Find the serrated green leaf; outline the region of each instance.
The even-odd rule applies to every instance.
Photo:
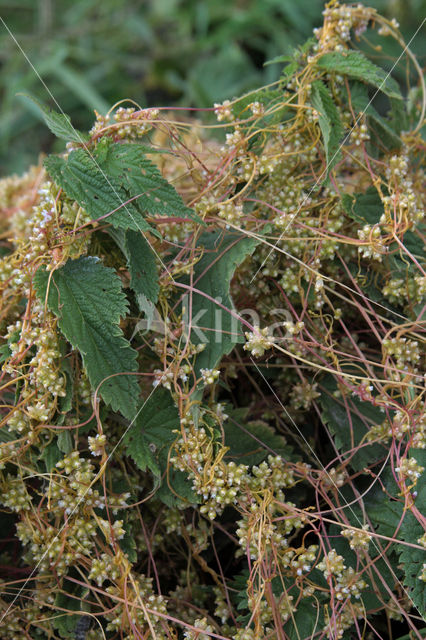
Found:
[[[326,53],[317,60],[317,66],[329,72],[347,76],[367,83],[377,88],[390,97],[402,99],[398,84],[393,78],[382,69],[371,62],[360,51],[350,51],[346,52],[334,52]]]
[[[120,281],[114,270],[104,267],[98,259],[93,257],[82,257],[76,260],[70,260],[52,274],[49,283],[49,272],[40,268],[35,275],[34,282],[38,297],[44,302],[47,297],[47,306],[59,319],[59,326],[64,336],[80,352],[92,387],[96,388],[100,385],[99,392],[104,401],[130,419],[135,415],[139,389],[136,376],[125,375],[137,369],[136,359],[137,355],[123,335],[119,325],[120,318],[127,313],[127,304]],[[108,376],[113,376],[104,382]]]
[[[367,87],[362,82],[355,82],[351,84],[350,95],[351,103],[355,113],[364,113],[373,121],[375,126],[371,128],[377,136],[377,140],[380,144],[384,144],[388,149],[400,149],[402,142],[399,135],[400,129],[396,131],[392,128],[391,123],[381,116],[372,105],[368,95]],[[401,101],[392,101],[400,105]],[[398,123],[393,123],[394,127]]]
[[[137,296],[142,295],[147,299],[153,303],[157,302],[159,293],[158,270],[154,253],[149,244],[141,233],[130,230],[126,232],[125,241],[125,248],[131,280],[130,285]]]
[[[124,438],[127,453],[135,462],[139,469],[143,471],[150,469],[156,477],[161,475],[159,460],[159,455],[163,448],[168,449],[178,435],[173,431],[179,428],[179,413],[169,392],[163,388],[157,388],[144,403],[132,425],[128,430]]]
[[[72,151],[67,160],[56,156],[49,156],[45,161],[46,169],[56,184],[62,188],[66,194],[84,208],[94,220],[101,219],[117,228],[130,229],[137,231],[149,231],[157,233],[147,222],[143,217],[136,201],[128,202],[131,196],[127,194],[122,186],[109,177],[98,161],[95,153],[92,158],[85,150]]]
[[[368,224],[373,225],[378,223],[384,211],[384,207],[376,188],[374,187],[368,187],[365,193],[357,193],[353,195],[345,194],[342,199],[342,203],[346,213],[354,220],[363,225]]]
[[[21,95],[28,99],[37,106],[43,116],[45,123],[55,136],[68,142],[69,141],[80,143],[86,142],[90,139],[88,135],[79,131],[72,125],[70,117],[63,113],[59,113],[49,108],[32,96],[23,92]]]
[[[312,106],[319,112],[319,124],[323,139],[326,156],[326,172],[325,179],[327,180],[330,172],[335,165],[339,160],[341,155],[340,150],[340,146],[343,133],[343,128],[337,108],[330,93],[324,84],[319,81],[312,83],[311,100]]]
[[[291,454],[291,449],[286,443],[284,437],[278,434],[268,425],[262,422],[246,422],[241,426],[238,419],[233,419],[234,412],[228,412],[229,418],[224,424],[225,442],[225,446],[230,447],[225,458],[232,458],[236,463],[246,464],[250,466],[259,464],[270,455],[278,455],[288,458]]]
[[[383,415],[378,408],[366,402],[362,402],[355,398],[347,398],[347,407],[338,399],[333,396],[333,392],[338,388],[332,376],[326,376],[321,383],[323,389],[319,401],[322,408],[322,420],[327,424],[330,431],[334,437],[337,448],[341,451],[348,452],[359,445],[365,443],[364,439],[369,427],[383,422]],[[372,444],[366,443],[366,446],[361,446],[355,454],[347,454],[347,459],[354,470],[360,470],[385,456],[386,450],[379,444]]]
[[[403,564],[404,575],[403,580],[404,584],[409,590],[409,595],[422,617],[426,617],[426,582],[420,578],[426,559],[426,551],[409,547],[405,545],[399,545],[400,555],[400,560]],[[410,510],[406,510],[399,534],[399,538],[405,542],[419,545],[419,539],[424,535],[425,531],[422,525]],[[415,488],[417,495],[415,504],[420,513],[424,513],[426,505],[426,472],[423,472],[421,476],[418,480]],[[414,459],[422,466],[426,469],[426,449],[417,450],[411,449],[409,457]]]
[[[70,612],[78,612],[82,611],[84,606],[83,599],[87,593],[88,589],[72,582],[64,580],[63,587],[64,591],[57,591],[54,603],[58,610],[59,615],[55,615],[52,619],[53,626],[60,634],[62,638],[76,638],[76,628],[80,615],[73,614]],[[67,610],[71,613],[63,614],[63,610]],[[80,574],[73,575],[77,580]],[[74,574],[73,570],[70,572]]]
[[[194,267],[193,285],[195,289],[206,294],[228,309],[235,311],[229,292],[230,282],[237,266],[249,255],[253,252],[258,241],[238,233],[220,233],[204,233],[200,239],[200,243],[205,249],[204,255]],[[244,341],[241,323],[226,310],[200,293],[192,292],[192,312],[190,320],[188,298],[191,294],[185,298],[183,303],[186,308],[185,321],[186,326],[191,327],[190,339],[193,344],[205,343],[207,347],[196,357],[196,369],[198,374],[201,368],[211,369],[216,367],[223,355],[228,354],[237,343]]]

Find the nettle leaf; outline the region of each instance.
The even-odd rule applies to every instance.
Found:
[[[69,141],[80,143],[88,142],[89,138],[88,134],[83,133],[78,130],[72,125],[70,117],[63,113],[59,113],[51,109],[43,104],[31,95],[24,93],[20,94],[32,102],[42,113],[45,123],[55,136],[68,142]]]
[[[91,152],[81,149],[71,152],[67,159],[56,156],[49,156],[45,162],[46,169],[53,179],[64,191],[90,214],[93,219],[104,219],[115,227],[137,231],[149,231],[159,235],[143,217],[147,214],[154,216],[159,214],[173,218],[193,219],[202,222],[196,214],[184,204],[180,196],[161,174],[156,165],[146,158],[146,146],[135,144],[114,144],[109,141],[99,143]]]
[[[128,230],[125,237],[125,248],[131,280],[130,285],[137,297],[140,294],[153,303],[157,303],[159,291],[158,270],[154,253],[144,236],[139,232]]]
[[[70,260],[63,266],[50,274],[43,268],[38,270],[34,279],[34,283],[38,297],[44,302],[46,298],[48,307],[59,319],[59,326],[64,336],[80,353],[91,384],[95,388],[101,384],[99,392],[105,402],[131,420],[135,415],[139,388],[136,376],[127,374],[137,370],[137,355],[123,335],[119,325],[120,318],[127,313],[127,303],[119,278],[113,270],[102,265],[98,258],[90,257],[82,257],[76,260]],[[110,375],[114,376],[103,382]]]
[[[404,584],[409,590],[409,595],[422,617],[426,617],[426,582],[420,578],[426,558],[426,554],[424,550],[414,548],[403,545],[399,545],[400,555],[400,560],[403,564],[404,575],[403,580]],[[403,541],[415,544],[419,544],[419,540],[425,533],[422,525],[410,510],[407,510],[404,517],[399,534],[399,536]],[[426,504],[426,477],[424,471],[422,475],[418,480],[417,484],[415,488],[417,492],[416,503],[418,509],[422,512]],[[414,459],[422,466],[426,469],[426,449],[417,450],[411,449],[409,457]]]
[[[170,393],[165,388],[158,388],[152,392],[148,399],[144,402],[133,423],[127,432],[124,438],[127,453],[142,471],[151,470],[155,476],[162,476],[158,459],[159,453],[164,447],[168,450],[177,437],[173,430],[179,429],[179,414]]]
[[[343,134],[343,128],[337,108],[330,93],[324,84],[319,81],[312,83],[311,100],[313,107],[319,112],[319,124],[323,138],[326,155],[326,180],[331,170],[338,161],[341,155],[340,150],[340,145]]]
[[[390,97],[400,99],[402,98],[397,82],[382,69],[374,64],[369,60],[360,51],[349,51],[344,53],[338,52],[334,52],[326,53],[317,60],[317,66],[325,71],[347,76],[362,81],[375,87]]]
[[[368,224],[373,225],[379,222],[384,212],[383,204],[379,195],[375,187],[369,186],[365,193],[356,193],[353,195],[345,194],[342,199],[342,203],[346,213],[354,220],[363,225]]]
[[[225,445],[230,448],[225,457],[230,458],[239,464],[245,464],[250,466],[258,464],[264,460],[270,455],[279,455],[287,459],[292,456],[292,449],[287,445],[284,437],[276,433],[272,427],[262,422],[245,422],[242,425],[238,419],[234,419],[235,414],[232,410],[227,412],[230,418],[224,423]]]
[[[350,93],[350,98],[353,109],[357,113],[364,113],[375,123],[374,131],[377,135],[377,141],[383,144],[390,149],[400,149],[402,142],[399,134],[400,130],[397,122],[390,122],[381,116],[372,105],[368,95],[367,87],[362,82],[355,82],[351,84]],[[392,102],[401,105],[401,101],[392,100]],[[392,126],[396,127],[396,131],[393,127]]]
[[[126,452],[142,471],[151,471],[155,478],[156,496],[169,506],[175,506],[181,498],[195,504],[198,500],[193,492],[191,483],[184,473],[171,469],[168,461],[170,448],[179,435],[175,432],[179,429],[180,423],[178,410],[169,392],[163,388],[157,388],[143,404],[136,418],[123,439],[126,446]],[[173,487],[174,493],[170,489],[169,485]]]
[[[149,231],[157,233],[147,222],[142,215],[136,201],[128,202],[131,197],[120,184],[110,178],[98,161],[95,153],[92,158],[85,150],[77,150],[70,153],[67,160],[57,156],[49,156],[45,161],[46,169],[56,184],[62,188],[66,194],[84,208],[94,220],[102,219],[118,228],[131,229],[138,231]]]
[[[200,244],[206,249],[203,256],[194,268],[193,287],[212,298],[228,309],[236,311],[229,293],[230,283],[236,268],[249,255],[253,252],[258,241],[238,233],[225,233],[221,232],[203,234],[200,239]],[[183,305],[186,309],[185,322],[187,326],[191,326],[190,340],[195,344],[205,343],[207,347],[196,357],[196,370],[198,375],[201,368],[211,369],[216,367],[223,355],[228,354],[236,344],[244,341],[241,322],[224,309],[201,293],[191,292],[184,298]],[[192,314],[189,320],[189,296],[192,296]]]
[[[109,228],[108,232],[127,259],[127,264],[131,278],[130,285],[136,296],[137,301],[143,300],[146,303],[155,304],[158,299],[159,288],[158,275],[158,270],[155,258],[155,254],[149,243],[141,233],[135,231]]]
[[[360,470],[385,456],[386,450],[382,445],[365,443],[365,436],[371,426],[383,422],[383,415],[378,408],[366,402],[362,402],[355,398],[346,398],[347,408],[341,399],[335,398],[333,394],[337,387],[336,383],[331,376],[326,376],[321,383],[322,391],[319,401],[322,408],[322,419],[327,425],[334,438],[337,448],[343,452],[348,452],[359,445],[360,449],[354,454],[348,454],[347,458],[353,469]]]

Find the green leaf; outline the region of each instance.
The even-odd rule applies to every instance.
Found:
[[[332,395],[337,388],[335,381],[331,376],[326,376],[321,383],[323,389],[319,401],[323,410],[322,415],[323,422],[327,424],[330,431],[334,437],[337,448],[341,451],[348,452],[361,444],[360,449],[354,454],[348,454],[347,459],[354,470],[360,470],[385,456],[386,450],[379,444],[373,444],[365,443],[365,436],[370,426],[381,423],[384,419],[383,415],[378,408],[366,402],[362,402],[355,398],[347,398],[345,406],[341,399],[337,399]]]
[[[353,109],[357,113],[365,113],[373,121],[375,126],[370,129],[377,134],[377,142],[383,144],[390,149],[400,149],[402,142],[398,132],[392,128],[392,123],[390,123],[378,113],[371,103],[368,94],[367,88],[362,82],[353,82],[350,91],[350,98]],[[401,101],[392,101],[399,105],[401,105]],[[398,123],[393,123],[395,127]]]
[[[90,139],[88,135],[79,131],[72,125],[70,117],[63,113],[59,113],[51,109],[44,105],[35,98],[28,94],[22,93],[17,95],[22,95],[36,105],[43,116],[45,123],[55,136],[66,141],[81,143],[87,142]]]
[[[70,431],[67,429],[61,431],[57,437],[57,444],[60,451],[67,455],[73,450],[73,444],[71,435]]]
[[[324,627],[324,606],[318,600],[318,592],[320,595],[320,600],[325,601],[325,597],[317,591],[316,597],[304,597],[298,604],[297,609],[285,625],[285,629],[286,637],[290,640],[300,640],[310,638],[314,638],[319,631]]]
[[[92,219],[103,219],[117,228],[130,229],[137,231],[150,231],[158,236],[160,234],[150,226],[143,216],[147,214],[154,216],[158,214],[174,218],[192,219],[203,222],[191,209],[185,206],[180,196],[161,174],[156,165],[146,158],[146,146],[136,144],[114,144],[107,140],[102,142],[91,152],[81,149],[71,152],[67,159],[56,156],[49,156],[45,162],[46,169],[58,186],[88,212]]]
[[[126,452],[135,462],[139,469],[143,471],[150,470],[154,476],[157,490],[156,497],[170,507],[179,503],[179,498],[190,503],[197,503],[197,498],[192,489],[192,483],[183,472],[172,469],[168,462],[170,448],[178,436],[177,431],[180,425],[179,414],[170,393],[165,388],[157,388],[142,406],[134,422],[124,437]]]
[[[365,193],[356,193],[353,195],[345,194],[342,199],[342,203],[346,213],[354,220],[363,225],[368,224],[373,225],[378,223],[384,211],[384,207],[376,188],[371,186],[369,186]]]
[[[343,134],[343,128],[337,108],[330,93],[324,84],[319,81],[312,83],[311,99],[312,105],[319,113],[319,124],[323,138],[326,155],[326,160],[327,164],[326,171],[326,180],[331,170],[339,160],[340,156],[340,145]]]
[[[256,465],[263,461],[269,455],[278,455],[288,458],[291,454],[291,449],[286,443],[284,437],[278,434],[268,424],[261,422],[251,422],[240,425],[238,420],[233,418],[234,411],[227,411],[229,418],[224,424],[225,440],[225,446],[230,447],[225,458],[232,458],[235,462],[251,466]]]
[[[423,566],[426,561],[426,551],[410,547],[403,545],[399,545],[400,560],[403,564],[404,576],[403,580],[404,584],[409,590],[410,597],[414,603],[422,617],[426,617],[426,582],[420,579],[423,570]],[[404,541],[415,544],[419,544],[418,540],[425,532],[422,525],[410,510],[407,510],[398,536]],[[417,484],[415,488],[417,492],[416,505],[420,512],[424,512],[426,504],[426,474],[424,471],[422,475],[418,480]],[[411,449],[409,458],[413,458],[422,466],[426,469],[426,449],[417,450]]]
[[[193,284],[194,288],[212,298],[231,311],[236,311],[229,294],[230,282],[237,266],[249,255],[253,252],[258,241],[238,233],[226,233],[220,232],[203,234],[200,239],[200,243],[205,249],[204,255],[194,267]],[[205,343],[207,347],[196,357],[196,369],[198,374],[201,368],[211,369],[216,367],[223,355],[228,354],[236,344],[244,341],[241,323],[227,311],[201,293],[192,292],[192,307],[191,322],[189,322],[189,294],[185,298],[183,304],[186,308],[185,320],[187,326],[191,326],[190,340],[195,344]]]
[[[144,236],[139,232],[128,230],[125,237],[125,247],[131,279],[130,285],[137,296],[142,295],[151,302],[156,303],[158,299],[159,290],[158,271],[154,253]]]
[[[77,614],[85,609],[82,609],[85,605],[83,598],[88,593],[88,589],[72,582],[64,580],[62,591],[57,591],[54,603],[58,609],[58,614],[52,618],[54,628],[59,632],[61,637],[71,639],[76,637],[76,626],[81,616]],[[75,571],[71,569],[74,578],[79,580],[79,574]],[[64,614],[62,610],[68,610],[70,613]],[[71,613],[76,611],[76,614]]]
[[[143,471],[150,469],[155,476],[162,476],[159,462],[159,455],[164,447],[168,453],[171,444],[176,440],[177,435],[174,431],[179,428],[179,413],[169,392],[163,388],[157,388],[144,403],[132,425],[128,430],[124,438],[124,442],[126,446],[126,452],[135,462],[139,469]]]
[[[44,447],[40,456],[39,459],[43,460],[48,473],[54,469],[56,465],[63,457],[63,455],[59,449],[57,443],[57,437],[45,447]]]
[[[63,266],[50,274],[45,269],[39,269],[35,275],[34,282],[37,294],[43,302],[47,298],[47,306],[59,319],[59,326],[66,339],[80,352],[92,387],[96,388],[100,385],[99,392],[104,401],[130,419],[134,418],[139,390],[136,376],[125,375],[137,369],[136,359],[137,355],[123,335],[119,325],[120,318],[127,313],[127,303],[121,286],[121,282],[114,270],[104,267],[96,257],[82,257],[76,260],[70,260]],[[110,375],[115,376],[102,383]]]
[[[46,169],[56,184],[62,188],[66,194],[84,208],[94,220],[101,219],[117,228],[130,229],[137,231],[149,231],[157,233],[146,221],[143,217],[136,201],[128,202],[129,196],[122,187],[107,175],[97,159],[96,154],[91,157],[85,150],[77,150],[69,154],[68,160],[55,156],[49,156],[45,161]]]
[[[375,87],[383,92],[390,97],[402,99],[398,84],[395,80],[382,69],[371,62],[360,51],[350,51],[346,52],[334,52],[326,53],[318,59],[317,64],[319,68],[329,72],[347,76],[362,81]]]

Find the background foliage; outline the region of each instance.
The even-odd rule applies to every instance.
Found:
[[[18,0],[14,2],[0,0],[0,15],[49,89],[50,95],[2,23],[0,30],[1,72],[0,79],[0,174],[7,175],[25,170],[28,165],[36,161],[40,151],[51,151],[54,137],[39,125],[39,113],[16,93],[29,92],[54,106],[53,97],[64,111],[71,115],[74,125],[86,130],[93,120],[93,108],[104,114],[118,99],[132,98],[142,106],[181,105],[202,108],[276,80],[280,74],[278,65],[263,66],[265,62],[290,50],[305,40],[322,21],[323,0],[142,0],[131,2],[120,0]],[[366,4],[399,21],[406,41],[413,35],[426,11],[426,0],[375,0]],[[399,53],[397,44],[389,39],[382,54],[374,53],[385,66]],[[411,46],[422,64],[426,50],[426,40],[420,33]],[[399,73],[404,77],[405,67]]]

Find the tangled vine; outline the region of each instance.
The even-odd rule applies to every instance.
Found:
[[[212,107],[213,120],[201,122],[157,109],[116,106],[105,116],[98,114],[89,135],[75,131],[68,117],[39,105],[52,132],[67,142],[66,153],[49,156],[43,164],[1,181],[0,257],[2,396],[0,443],[0,496],[2,596],[0,600],[1,638],[7,640],[70,638],[223,640],[424,637],[425,590],[425,422],[423,323],[426,282],[423,257],[425,91],[419,65],[403,41],[397,25],[365,6],[331,3],[325,8],[323,25],[294,55],[274,61],[284,67],[278,83]],[[366,56],[369,35],[373,30],[400,43],[410,85],[402,92],[397,82]]]

